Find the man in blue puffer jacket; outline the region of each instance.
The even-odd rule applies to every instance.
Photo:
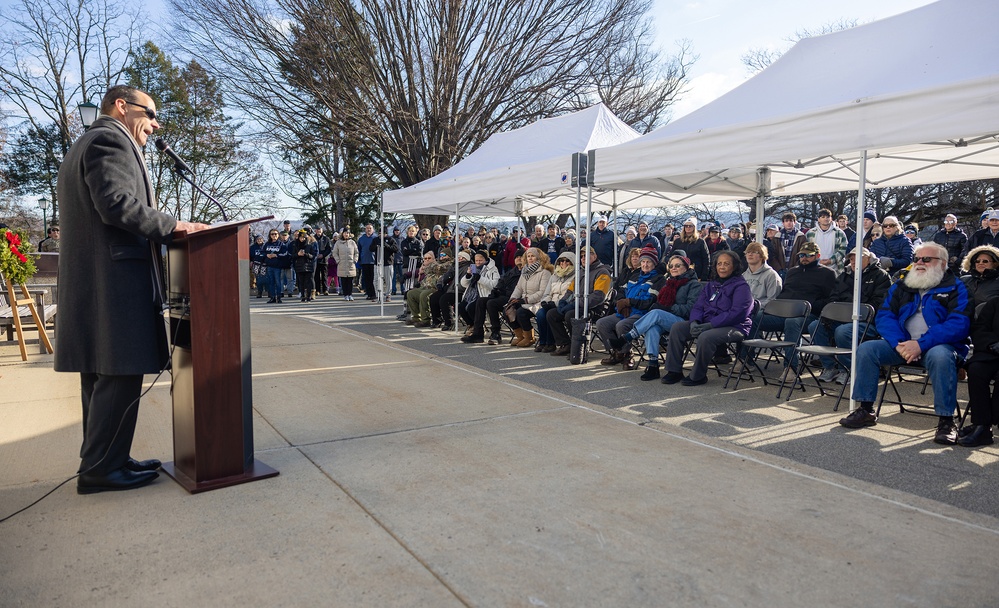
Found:
[[[861,406],[840,422],[844,427],[855,428],[875,425],[874,401],[877,395],[880,367],[886,365],[921,364],[926,368],[934,393],[934,408],[939,420],[934,442],[943,445],[955,445],[957,430],[953,416],[956,408],[957,365],[967,356],[971,320],[974,313],[974,304],[965,287],[947,268],[948,254],[947,249],[936,243],[924,243],[916,251],[912,268],[903,280],[893,285],[876,316],[876,329],[883,339],[866,341],[858,346],[853,397]]]

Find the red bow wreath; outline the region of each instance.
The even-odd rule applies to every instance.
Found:
[[[17,234],[9,230],[8,230],[5,235],[12,253],[18,258],[21,263],[27,263],[27,258],[17,249],[21,244],[21,240]]]

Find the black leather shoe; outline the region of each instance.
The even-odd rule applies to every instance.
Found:
[[[689,375],[681,380],[681,386],[696,386],[703,385],[707,383],[707,377],[702,378],[698,380],[693,379]]]
[[[934,437],[933,442],[942,445],[955,445],[958,437],[957,429],[954,420],[952,416],[940,416],[936,432]]]
[[[134,472],[157,471],[162,465],[161,461],[154,459],[139,461],[129,458],[125,463],[124,467],[129,470]]]
[[[655,380],[660,378],[660,369],[658,365],[648,365],[645,371],[640,378],[640,380],[645,381],[650,381]]]
[[[134,472],[123,467],[104,475],[83,474],[79,476],[77,482],[77,494],[90,494],[108,491],[120,491],[133,489],[147,485],[160,475],[154,471]]]
[[[661,383],[669,385],[675,384],[681,381],[684,377],[682,373],[678,372],[668,372],[661,378]]]
[[[990,445],[994,443],[994,438],[991,425],[973,425],[970,432],[962,436],[957,439],[957,444],[966,447],[976,447],[986,445]]]

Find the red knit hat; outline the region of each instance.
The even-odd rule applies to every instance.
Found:
[[[646,245],[641,249],[639,261],[640,261],[644,258],[650,259],[654,265],[658,264],[659,260],[658,252],[654,246],[650,245]]]

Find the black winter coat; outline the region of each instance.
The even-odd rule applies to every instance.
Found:
[[[811,314],[818,316],[825,304],[829,302],[833,289],[836,285],[836,274],[834,270],[820,265],[817,261],[804,265],[800,264],[788,270],[784,279],[782,290],[777,299],[794,299],[808,301],[811,305]]]
[[[999,342],[999,297],[989,300],[975,317],[971,325],[970,334],[974,347],[974,351],[968,362],[985,362],[992,361],[999,359],[999,355],[997,355],[990,350],[991,345]]]

